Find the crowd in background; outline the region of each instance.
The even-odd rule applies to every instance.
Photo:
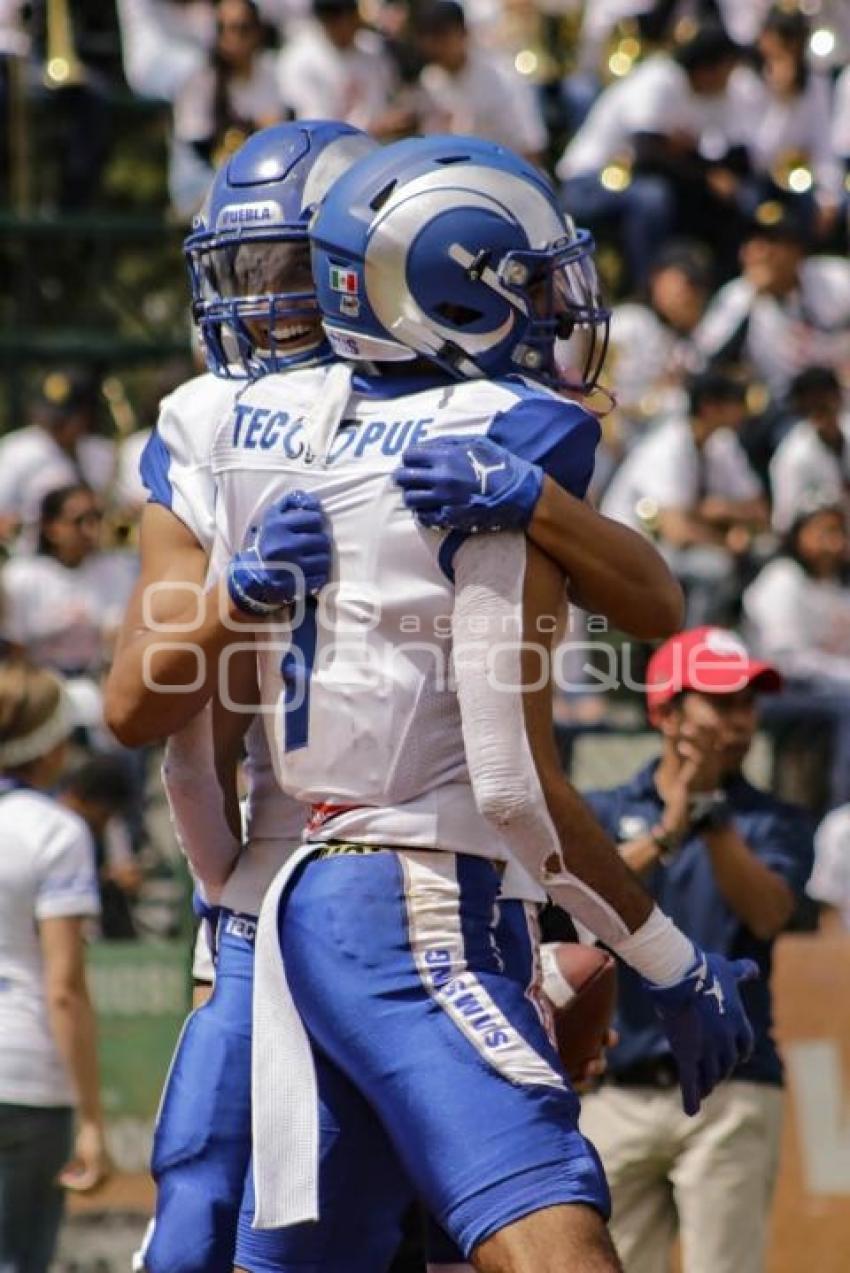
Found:
[[[271,0],[118,0],[98,8],[100,30],[114,39],[128,92],[168,109],[168,218],[188,228],[217,166],[254,130],[284,118],[342,118],[384,140],[434,131],[479,134],[517,150],[549,171],[568,213],[593,232],[613,312],[604,390],[595,397],[603,434],[592,494],[604,512],[651,537],[686,590],[687,625],[732,628],[784,675],[784,688],[763,700],[762,722],[775,739],[828,745],[817,754],[825,779],[809,801],[822,819],[809,891],[831,921],[850,929],[850,238],[850,4],[842,0],[588,0]],[[95,847],[103,935],[128,939],[144,931],[137,899],[152,862],[149,805],[157,756],[124,751],[102,724],[101,685],[123,609],[137,574],[136,530],[144,497],[137,466],[153,420],[137,409],[138,428],[114,437],[105,389],[109,365],[39,367],[23,419],[0,439],[0,638],[4,668],[24,659],[61,677],[72,713],[72,761],[59,786],[61,804],[87,825]],[[0,188],[9,202],[16,102],[45,92],[42,67],[59,78],[62,106],[55,205],[66,213],[97,208],[111,145],[107,72],[74,40],[64,88],[55,12],[42,1],[0,0]],[[592,640],[620,641],[579,614],[568,637],[579,652],[557,708],[566,730],[613,728],[643,712],[643,696],[597,692]],[[623,797],[656,817],[663,804],[639,774]],[[766,844],[758,801],[734,769],[739,800]],[[810,862],[801,849],[794,860],[788,910],[801,892]],[[723,902],[746,931],[749,901],[730,901],[720,884]],[[646,1057],[635,1052],[626,1068],[647,1078]],[[686,871],[680,880],[686,920],[692,900]],[[623,813],[611,792],[596,812]],[[669,1078],[651,1057],[653,1084]],[[670,724],[666,765],[675,768]],[[756,725],[746,721],[746,752]]]
[[[614,314],[605,381],[612,401],[598,400],[604,429],[593,493],[604,512],[651,535],[686,590],[688,624],[731,624],[786,674],[788,690],[770,709],[770,719],[802,729],[825,722],[834,746],[825,808],[850,802],[850,607],[847,500],[850,471],[850,264],[847,260],[850,142],[850,10],[821,0],[787,4],[617,0],[537,6],[491,0],[371,0],[117,0],[113,20],[126,84],[134,95],[169,103],[172,118],[168,181],[173,214],[186,225],[201,205],[212,172],[252,130],[284,118],[340,117],[386,139],[427,131],[470,132],[502,142],[549,168],[570,215],[593,231]],[[29,403],[27,421],[0,440],[0,529],[10,557],[2,573],[0,631],[10,655],[24,654],[68,678],[85,745],[108,759],[120,754],[101,725],[98,684],[135,570],[132,530],[144,497],[136,475],[146,427],[116,442],[104,435],[99,374],[78,368],[45,370]],[[9,108],[13,72],[53,46],[43,5],[0,4],[4,105]],[[96,68],[78,82],[67,104],[76,118],[74,172],[86,174],[85,199],[94,205],[108,141],[84,124],[103,87]],[[125,755],[128,832],[105,837],[105,871],[125,878],[143,836],[143,766]],[[593,691],[592,667],[581,664],[559,709],[562,720],[606,720],[611,704]],[[59,194],[75,207],[82,186],[71,173]]]

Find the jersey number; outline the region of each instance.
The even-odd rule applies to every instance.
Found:
[[[292,629],[290,646],[281,660],[280,671],[283,682],[283,726],[284,752],[290,752],[307,746],[308,740],[310,696],[310,683],[315,658],[317,639],[317,601],[313,598],[308,598],[305,603],[303,615],[300,622]]]

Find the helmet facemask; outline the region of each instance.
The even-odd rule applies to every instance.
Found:
[[[291,231],[273,235],[198,235],[187,241],[187,257],[192,285],[194,319],[200,329],[212,368],[219,376],[241,379],[326,360],[327,350],[314,291],[306,231]]]
[[[491,273],[484,271],[481,281],[497,287],[503,295],[507,294],[526,322],[524,334],[512,353],[512,360],[519,370],[564,392],[590,393],[595,389],[604,364],[608,342],[610,314],[603,301],[592,256],[593,240],[586,230],[576,230],[568,222],[569,234],[545,249],[510,251]]]

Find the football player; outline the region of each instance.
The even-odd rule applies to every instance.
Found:
[[[371,1272],[389,1257],[393,1215],[405,1204],[412,1183],[446,1231],[480,1270],[615,1269],[616,1259],[602,1223],[608,1202],[599,1163],[577,1128],[577,1104],[539,1017],[519,983],[506,976],[492,920],[502,874],[539,897],[542,882],[650,982],[680,1064],[686,1106],[693,1110],[751,1041],[735,982],[751,968],[702,955],[649,901],[553,764],[547,681],[523,703],[517,613],[539,625],[557,610],[564,578],[519,535],[477,538],[423,532],[408,518],[391,477],[401,453],[429,437],[458,438],[485,514],[497,503],[496,524],[529,526],[547,472],[579,501],[590,478],[599,426],[581,407],[562,398],[558,364],[574,331],[586,339],[578,388],[594,387],[607,318],[596,294],[589,238],[564,221],[541,174],[500,148],[459,137],[401,143],[362,160],[335,184],[311,227],[317,292],[336,354],[372,365],[349,381],[340,366],[328,373],[319,404],[303,372],[249,387],[214,441],[220,528],[232,555],[222,583],[236,612],[281,622],[285,642],[259,638],[262,700],[269,708],[277,776],[286,791],[314,807],[307,846],[267,899],[260,927],[274,944],[279,917],[284,979],[267,940],[258,951],[255,1054],[255,1158],[257,1226],[284,1226],[284,1265]],[[336,549],[330,587],[285,615],[292,593],[275,544],[276,509],[295,492],[327,517]],[[494,704],[474,651],[450,635],[492,634],[502,622],[513,689]],[[248,1228],[241,1222],[236,1262],[253,1270]],[[447,678],[453,654],[459,693]]]
[[[228,823],[210,749],[211,727],[206,688],[169,697],[154,685],[156,661],[139,654],[138,635],[153,630],[159,642],[173,641],[172,618],[214,575],[215,509],[209,450],[214,426],[252,377],[293,367],[316,367],[329,356],[313,294],[305,226],[313,207],[335,177],[374,144],[359,131],[343,124],[303,122],[274,126],[252,137],[220,170],[201,218],[186,243],[195,319],[211,371],[184,384],[163,402],[156,430],[142,461],[142,473],[152,497],[141,518],[141,576],[126,616],[107,687],[107,713],[129,742],[148,742],[171,734],[163,774],[179,836],[207,900],[222,907],[215,920],[218,955],[214,995],[185,1025],[171,1068],[156,1127],[152,1167],[158,1190],[156,1214],[140,1259],[150,1273],[230,1273],[237,1221],[250,1154],[250,1007],[256,918],[266,886],[301,837],[304,808],[285,797],[273,778],[262,729],[250,729],[247,739],[247,823],[244,838],[233,814]],[[310,589],[320,586],[327,572],[327,544],[297,509],[278,518],[291,565],[300,567]],[[177,696],[181,712],[169,714]],[[156,498],[166,483],[169,498]]]
[[[244,847],[235,816],[227,820],[211,747],[210,709],[205,707],[217,646],[193,623],[182,647],[173,643],[186,603],[194,617],[204,585],[217,574],[214,491],[210,469],[210,441],[216,419],[237,399],[248,379],[297,367],[319,367],[329,352],[318,320],[306,247],[306,219],[314,203],[341,170],[372,144],[355,130],[342,125],[301,123],[274,127],[254,136],[218,174],[199,224],[187,241],[194,312],[210,369],[166,398],[142,469],[152,500],[142,516],[142,575],[125,621],[107,689],[107,709],[114,727],[128,743],[149,742],[171,733],[163,773],[179,836],[206,897],[216,902],[217,978],[213,1001],[189,1020],[179,1044],[165,1090],[155,1138],[153,1170],[158,1187],[157,1213],[142,1258],[148,1269],[223,1271],[231,1268],[237,1217],[249,1152],[250,1001],[256,916],[269,881],[300,839],[305,809],[283,796],[273,777],[261,728],[248,731],[247,766],[249,789]],[[275,526],[289,565],[303,567],[310,590],[320,586],[327,568],[319,516],[294,504],[281,511]],[[531,981],[533,907],[503,907],[500,929],[510,968]],[[180,694],[167,694],[156,646],[163,645]],[[677,600],[662,569],[654,589],[663,612]],[[274,1264],[273,1236],[259,1236],[254,1256]]]

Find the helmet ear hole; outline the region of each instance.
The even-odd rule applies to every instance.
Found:
[[[370,209],[376,212],[380,210],[390,197],[397,184],[396,179],[393,179],[382,188],[374,197],[369,205]]]
[[[454,302],[441,302],[434,307],[436,312],[448,322],[457,327],[463,327],[471,325],[483,317],[482,311]]]

